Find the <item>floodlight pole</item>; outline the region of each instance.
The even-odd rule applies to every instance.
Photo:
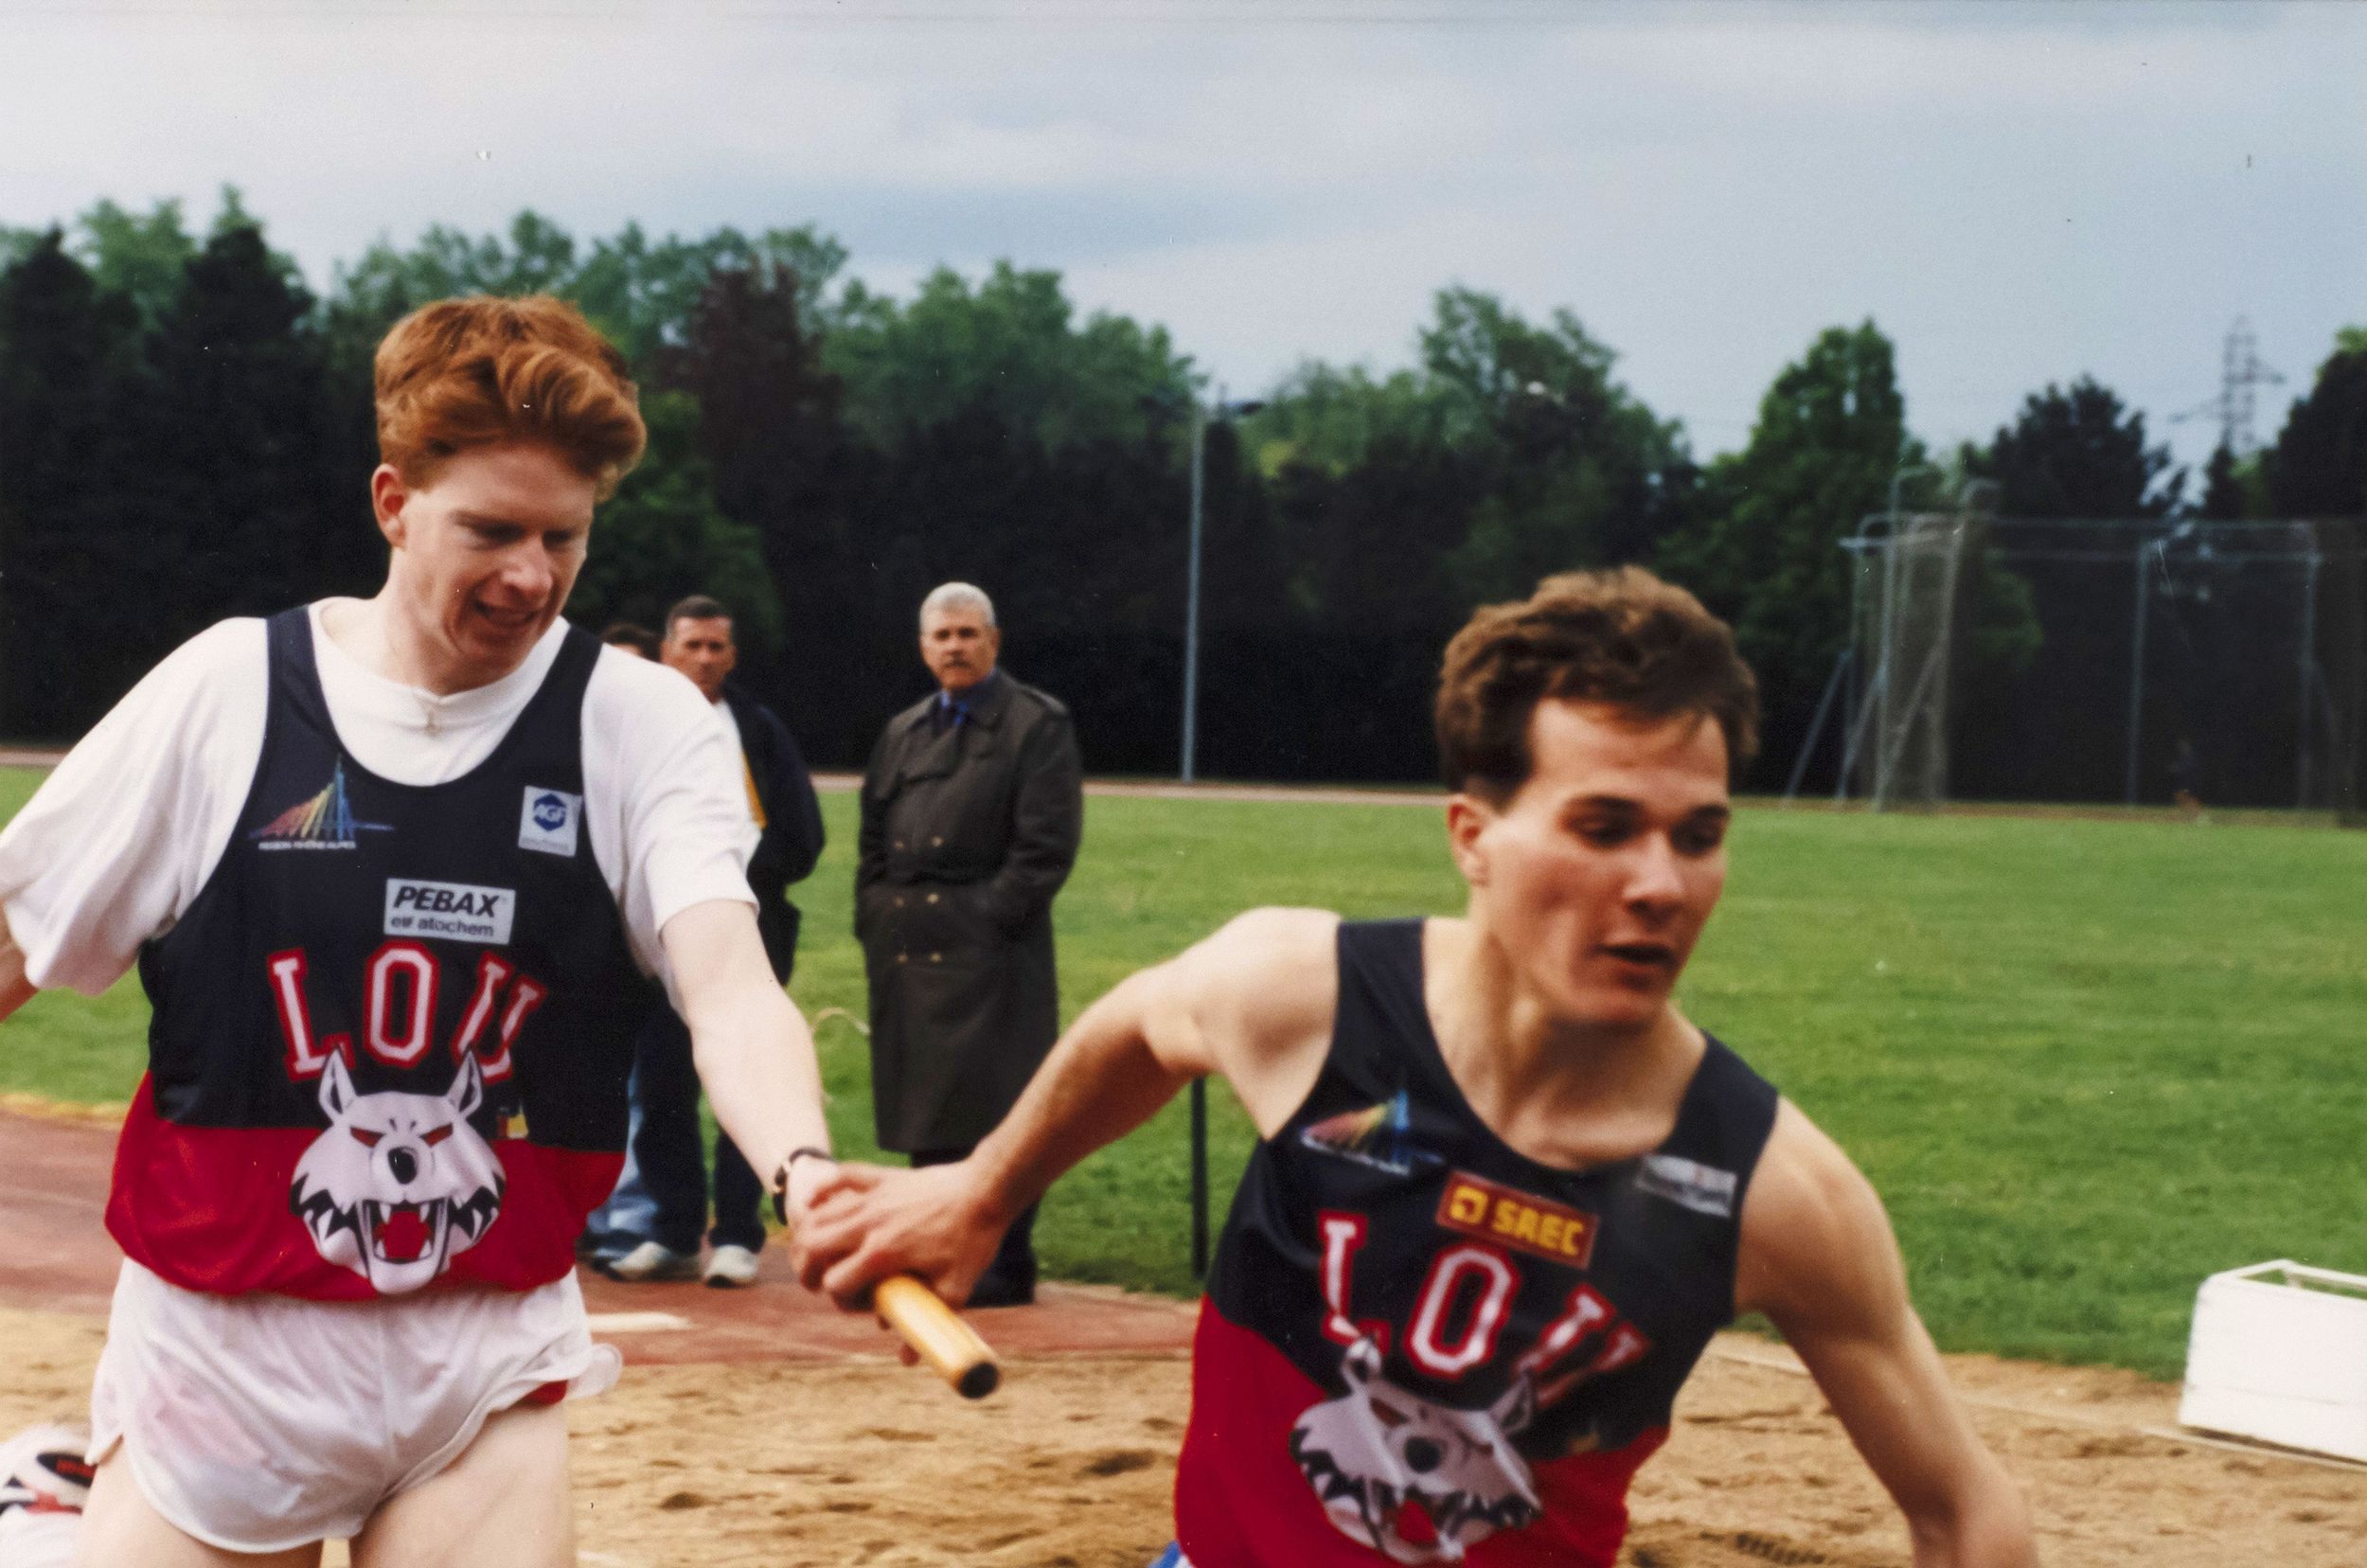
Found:
[[[1195,782],[1197,698],[1202,564],[1206,429],[1211,411],[1194,399],[1191,441],[1186,614],[1182,706],[1180,781],[1187,785]],[[1206,1087],[1204,1078],[1195,1078],[1190,1086],[1191,1261],[1195,1278],[1205,1276],[1209,1256]],[[1261,401],[1226,401],[1221,385],[1213,411],[1219,417],[1255,414],[1264,406]]]
[[[1192,428],[1186,615],[1180,769],[1180,781],[1189,786],[1195,777],[1197,685],[1203,521],[1204,460],[1206,413],[1195,398]],[[1205,1278],[1209,1258],[1207,1175],[1207,1116],[1205,1077],[1194,1077],[1189,1087],[1189,1165],[1191,1218],[1190,1257],[1193,1278]]]
[[[1192,1230],[1191,1235],[1191,1266],[1194,1279],[1204,1279],[1208,1270],[1210,1251],[1207,1156],[1207,1109],[1205,1078],[1195,1078],[1191,1083],[1190,1100]]]
[[[2126,765],[2125,800],[2129,807],[2137,804],[2142,725],[2142,707],[2148,614],[2148,585],[2146,576],[2146,551],[2162,549],[2162,542],[2141,539],[2135,551],[2134,622]]]
[[[1190,472],[1186,617],[1182,704],[1180,781],[1189,785],[1195,778],[1197,685],[1203,521],[1204,459],[1206,413],[1194,400]]]
[[[2321,560],[2315,531],[2311,530],[2305,567],[2300,653],[2300,676],[2297,713],[2297,809],[2306,810],[2310,804],[2312,762],[2310,750],[2312,675],[2315,660],[2317,582]]]
[[[1182,727],[1179,774],[1181,783],[1191,784],[1196,776],[1196,722],[1202,565],[1206,427],[1211,411],[1219,418],[1257,413],[1265,406],[1262,401],[1226,401],[1221,387],[1212,411],[1194,401],[1190,467],[1186,614],[1182,704]]]

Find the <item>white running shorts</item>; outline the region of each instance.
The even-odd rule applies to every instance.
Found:
[[[93,1463],[104,1461],[119,1442],[145,1498],[173,1526],[220,1550],[260,1554],[357,1534],[383,1502],[433,1477],[460,1456],[490,1416],[559,1383],[570,1397],[591,1397],[613,1387],[622,1362],[614,1348],[593,1343],[574,1275],[523,1293],[473,1289],[353,1302],[324,1302],[264,1294],[217,1296],[181,1290],[127,1259],[119,1278],[93,1395]]]

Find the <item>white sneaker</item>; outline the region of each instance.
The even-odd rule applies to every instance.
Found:
[[[697,1274],[696,1256],[676,1253],[652,1239],[639,1244],[622,1256],[605,1264],[602,1272],[620,1281],[639,1283],[688,1279]]]
[[[741,1246],[726,1244],[715,1247],[707,1259],[703,1277],[704,1284],[712,1288],[739,1288],[753,1285],[757,1280],[758,1261],[756,1253]]]
[[[84,1457],[91,1441],[89,1430],[77,1420],[37,1425],[0,1442],[0,1515],[20,1507],[28,1513],[80,1514],[86,1502],[94,1470]]]

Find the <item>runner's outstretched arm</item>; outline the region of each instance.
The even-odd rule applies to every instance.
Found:
[[[769,1180],[794,1149],[830,1147],[815,1053],[808,1025],[771,971],[751,905],[719,899],[690,906],[668,919],[661,934],[691,1041],[696,1070],[720,1122],[760,1178]],[[824,1161],[799,1160],[792,1173],[792,1211],[801,1210],[829,1169]]]
[[[1801,1357],[1854,1443],[1907,1517],[1916,1568],[2032,1568],[2037,1560],[2027,1508],[2020,1489],[1976,1434],[1953,1392],[1939,1355],[1910,1301],[1900,1251],[1874,1187],[1836,1145],[1787,1100],[1747,1197],[1736,1290],[1738,1309],[1764,1311]]]
[[[26,957],[15,942],[9,929],[5,910],[0,910],[0,1020],[9,1016],[34,994],[35,989],[27,977]]]
[[[801,1278],[849,1308],[861,1306],[873,1283],[891,1274],[913,1273],[954,1304],[965,1299],[1010,1221],[1079,1160],[1142,1124],[1191,1078],[1214,1073],[1226,1077],[1263,1134],[1281,1124],[1311,1087],[1327,1039],[1337,988],[1331,954],[1337,918],[1313,910],[1252,911],[1173,960],[1133,974],[1086,1009],[1063,1035],[1007,1117],[966,1161],[911,1171],[847,1166],[824,1187],[796,1244]]]

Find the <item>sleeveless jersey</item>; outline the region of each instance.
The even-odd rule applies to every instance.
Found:
[[[1612,1564],[1627,1525],[1625,1495],[1634,1471],[1665,1437],[1672,1400],[1712,1334],[1731,1321],[1739,1216],[1752,1172],[1774,1121],[1777,1093],[1722,1044],[1710,1040],[1666,1139],[1653,1153],[1575,1172],[1537,1164],[1508,1148],[1477,1117],[1450,1074],[1423,1006],[1421,920],[1341,925],[1337,1020],[1326,1061],[1304,1106],[1252,1155],[1220,1239],[1195,1342],[1192,1411],[1175,1488],[1180,1545],[1198,1568],[1325,1568],[1461,1560],[1485,1568]]]
[[[262,751],[236,831],[200,893],[170,931],[143,947],[138,970],[152,1008],[149,1067],[120,1137],[106,1221],[127,1256],[186,1290],[350,1300],[470,1281],[522,1292],[567,1275],[585,1216],[608,1195],[621,1167],[633,1038],[658,989],[636,970],[619,911],[583,829],[580,713],[599,644],[572,628],[543,683],[492,752],[466,775],[436,786],[406,786],[373,775],[340,744],[317,674],[310,616],[298,608],[268,621],[270,699]]]

